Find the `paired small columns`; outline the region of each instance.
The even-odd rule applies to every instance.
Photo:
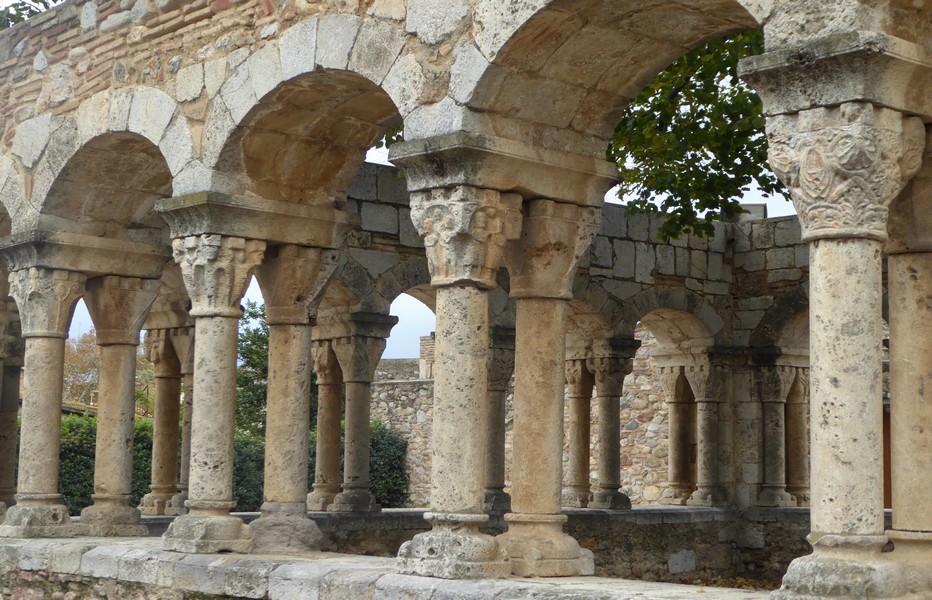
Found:
[[[761,506],[788,507],[797,506],[797,499],[787,491],[787,472],[788,460],[787,443],[789,398],[798,377],[798,369],[790,366],[765,366],[756,368],[754,372],[757,395],[761,403],[762,416],[763,468],[761,489],[756,503]],[[797,418],[799,414],[794,414],[792,425],[798,427]],[[802,424],[805,433],[805,420]]]
[[[513,329],[493,327],[490,340],[488,371],[488,411],[487,420],[489,431],[489,444],[486,454],[487,459],[485,464],[486,480],[484,503],[485,512],[495,514],[503,514],[511,511],[511,495],[505,491],[505,439],[506,400],[515,365],[515,337]]]

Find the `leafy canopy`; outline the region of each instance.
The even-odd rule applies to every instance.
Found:
[[[30,17],[46,10],[60,3],[63,0],[24,0],[10,3],[8,7],[4,8],[2,14],[0,14],[0,29],[5,29]]]
[[[738,200],[755,184],[765,196],[779,194],[788,199],[788,193],[767,166],[767,146],[761,100],[736,76],[739,59],[764,51],[762,30],[753,30],[713,41],[690,52],[673,63],[633,100],[618,125],[607,153],[608,159],[617,163],[624,177],[618,195],[628,202],[628,212],[666,215],[659,232],[663,239],[676,238],[684,234],[713,235],[712,221],[732,219],[743,212]]]

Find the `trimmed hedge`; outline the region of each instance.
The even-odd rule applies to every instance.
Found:
[[[69,415],[62,418],[62,430],[60,488],[65,504],[73,515],[79,514],[81,509],[92,504],[96,425],[96,417]],[[386,508],[403,506],[407,497],[408,477],[404,467],[408,442],[398,433],[375,421],[371,429],[371,469],[372,491],[379,503]],[[236,511],[255,512],[261,507],[264,466],[264,438],[241,432],[236,434],[234,441],[234,498],[237,503]],[[136,506],[149,489],[152,445],[152,422],[148,419],[137,419],[134,425],[134,447],[132,501]],[[308,481],[313,483],[316,433],[311,431]]]

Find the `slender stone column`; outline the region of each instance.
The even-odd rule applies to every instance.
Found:
[[[5,515],[6,508],[14,504],[16,489],[15,474],[17,455],[17,418],[19,410],[21,365],[22,365],[22,345],[19,333],[19,318],[14,300],[8,298],[0,302],[0,378],[0,433],[0,523]]]
[[[592,393],[594,385],[594,378],[587,368],[585,359],[565,360],[565,377],[569,407],[568,432],[568,443],[569,459],[565,485],[562,495],[562,505],[567,507],[586,508],[590,502],[591,488],[589,472],[591,435],[590,430]]]
[[[696,404],[697,447],[696,489],[687,501],[687,505],[704,506],[717,506],[727,503],[727,495],[720,482],[719,407],[723,401],[722,370],[712,364],[686,367],[684,373],[694,395]]]
[[[252,532],[240,519],[229,514],[235,504],[232,494],[233,472],[233,442],[235,413],[238,322],[242,314],[239,303],[254,267],[261,262],[265,247],[262,241],[216,235],[202,235],[173,240],[174,258],[181,267],[186,288],[192,301],[191,315],[195,318],[196,337],[194,378],[197,395],[193,413],[189,497],[186,503],[189,513],[175,519],[163,537],[165,550],[200,553],[214,553],[223,551],[248,552],[252,543]]]
[[[326,511],[340,490],[340,452],[342,401],[342,372],[329,340],[313,342],[311,354],[317,379],[318,393],[318,400],[315,479],[312,492],[307,497],[307,509],[313,511]]]
[[[385,315],[357,313],[349,316],[353,328],[359,335],[333,340],[332,348],[340,364],[346,395],[345,411],[344,474],[342,490],[334,499],[328,510],[334,512],[377,512],[382,509],[370,491],[369,467],[370,457],[370,426],[371,384],[391,328],[397,323],[397,318]]]
[[[53,269],[34,267],[10,273],[10,291],[18,306],[25,340],[23,401],[16,505],[8,508],[4,522],[0,529],[0,537],[65,537],[77,535],[79,530],[73,524],[58,492],[61,408],[65,341],[73,309],[84,290],[85,277],[77,273]]]
[[[693,425],[690,418],[692,395],[682,366],[661,366],[660,380],[668,408],[668,486],[658,503],[669,505],[685,505],[695,488],[690,461],[690,430]]]
[[[581,548],[576,540],[561,530],[566,518],[560,508],[562,475],[565,330],[568,301],[572,296],[572,282],[581,256],[586,252],[600,224],[600,209],[544,200],[526,202],[521,238],[506,247],[505,258],[511,277],[511,294],[516,304],[516,383],[514,404],[512,513],[505,515],[510,530],[498,537],[512,560],[512,573],[521,576],[568,576],[592,574],[594,567],[592,552]]]
[[[633,371],[633,358],[621,356],[594,357],[587,361],[588,368],[594,374],[597,400],[599,404],[599,477],[598,488],[589,504],[589,508],[617,510],[628,510],[632,507],[629,497],[620,491],[621,484],[620,473],[620,403],[623,392],[625,377]],[[632,345],[636,348],[640,344],[636,342]]]
[[[177,492],[179,428],[181,384],[181,366],[170,339],[170,330],[149,330],[146,334],[145,341],[146,355],[155,367],[155,400],[154,405],[152,458],[150,492],[143,497],[139,507],[142,515],[164,515],[167,507]]]
[[[921,120],[865,103],[846,103],[837,108],[823,108],[769,118],[770,159],[776,173],[789,187],[800,218],[804,240],[810,244],[810,313],[812,502],[811,513],[813,554],[793,561],[775,598],[844,597],[895,597],[909,593],[910,581],[880,550],[886,543],[883,518],[882,410],[881,246],[886,237],[888,205],[920,166],[925,130]]]
[[[93,504],[81,511],[81,529],[88,536],[131,536],[148,534],[148,528],[140,524],[140,510],[131,504],[133,447],[133,424],[135,413],[135,380],[136,358],[140,330],[159,289],[159,281],[126,277],[106,276],[87,281],[85,301],[95,326],[101,357],[99,376],[98,415],[95,456]]]
[[[784,366],[765,366],[756,368],[755,377],[758,397],[762,407],[763,467],[763,480],[757,504],[761,506],[778,506],[785,507],[797,505],[795,498],[786,491],[786,426],[785,421],[787,397],[796,378],[796,368]]]
[[[808,415],[809,411],[809,389],[808,368],[797,368],[796,378],[787,399],[786,412],[786,491],[796,499],[798,506],[808,506],[810,502],[809,449]]]
[[[336,252],[306,247],[287,245],[269,249],[263,263],[255,271],[266,302],[269,331],[269,359],[264,494],[260,518],[250,524],[255,534],[254,550],[260,552],[299,552],[319,549],[323,537],[315,522],[307,518],[308,467],[311,385],[311,328],[323,290],[336,268],[338,257]]]
[[[507,576],[510,571],[509,559],[494,537],[479,533],[479,526],[489,518],[483,512],[486,450],[489,435],[484,426],[488,412],[489,310],[488,289],[493,288],[506,240],[516,238],[520,224],[520,197],[477,188],[459,187],[413,193],[411,197],[412,220],[424,239],[433,286],[437,287],[434,398],[432,433],[431,510],[425,515],[433,530],[418,535],[399,549],[399,564],[404,573],[450,578],[483,578]]]
[[[191,449],[191,435],[193,408],[195,392],[194,385],[194,354],[195,333],[193,327],[183,327],[171,330],[171,339],[174,350],[179,359],[181,373],[183,381],[183,397],[181,417],[181,444],[180,448],[177,492],[172,498],[169,505],[165,509],[165,516],[176,516],[187,513],[186,503],[188,496]]]
[[[511,496],[504,491],[505,481],[505,427],[506,409],[505,404],[511,379],[514,372],[514,329],[492,328],[489,361],[488,395],[489,399],[488,408],[489,444],[486,455],[486,480],[484,506],[486,513],[501,514],[511,511]]]

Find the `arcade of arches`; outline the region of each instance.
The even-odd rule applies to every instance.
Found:
[[[160,543],[165,554],[306,553],[318,546],[321,532],[306,511],[378,512],[368,481],[368,430],[372,377],[392,326],[389,303],[408,289],[429,299],[437,315],[428,530],[400,547],[396,569],[404,574],[451,579],[591,575],[594,556],[564,530],[563,504],[627,511],[631,504],[620,488],[618,399],[638,343],[633,333],[639,322],[659,340],[655,356],[669,413],[669,473],[662,503],[701,506],[810,506],[812,554],[794,560],[774,598],[924,598],[932,594],[931,412],[924,396],[932,378],[930,164],[926,132],[932,116],[932,7],[922,1],[666,0],[281,0],[67,0],[61,6],[0,34],[2,256],[10,278],[4,301],[1,499],[8,503],[0,537],[17,539],[144,536],[140,514],[177,514]],[[603,152],[623,107],[664,66],[704,40],[763,26],[767,51],[742,63],[742,75],[764,100],[772,168],[791,191],[799,220],[722,225],[715,238],[659,243],[650,222],[602,205],[618,174]],[[248,525],[231,512],[236,346],[240,299],[252,274],[262,287],[270,327],[265,499],[260,517]],[[57,495],[62,356],[72,311],[81,297],[92,315],[102,356],[93,504],[73,522]],[[152,491],[139,508],[129,505],[134,357],[142,329],[158,380]],[[892,529],[883,525],[882,312],[886,298],[890,331]],[[600,416],[599,486],[589,499],[584,457],[593,389]],[[391,160],[406,176],[361,166],[367,149],[398,124],[407,140],[391,148]],[[511,495],[503,491],[503,384],[514,372]],[[308,397],[315,372],[320,396],[316,481],[306,481]],[[18,479],[12,482],[16,377],[24,371]],[[506,531],[496,537],[481,531],[488,507],[505,512]],[[571,457],[562,468],[565,385]],[[339,431],[342,414],[348,439],[340,478]],[[808,482],[805,445],[807,405],[811,423]],[[181,413],[186,417],[182,436],[172,431]]]

